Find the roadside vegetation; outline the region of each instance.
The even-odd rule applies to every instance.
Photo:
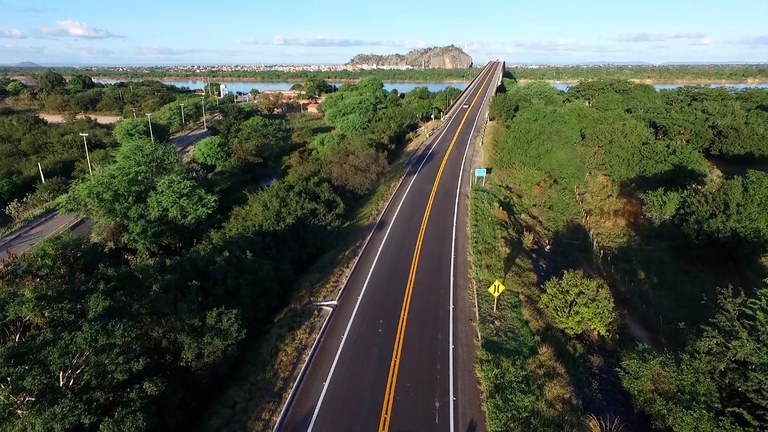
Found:
[[[4,102],[14,108],[36,110],[41,112],[63,114],[73,116],[78,113],[111,115],[132,118],[135,110],[137,117],[143,118],[143,114],[154,112],[183,96],[194,96],[193,91],[163,84],[155,80],[149,80],[130,82],[118,82],[114,84],[95,83],[90,75],[86,75],[81,71],[72,71],[67,77],[53,70],[39,71],[39,70],[26,75],[31,82],[29,86],[16,79],[0,77],[0,98],[5,97]]]
[[[202,99],[190,93],[152,81],[130,84],[98,85],[87,75],[76,75],[67,80],[56,72],[46,71],[35,76],[35,86],[28,86],[16,80],[0,80],[0,86],[6,94],[0,105],[0,234],[5,232],[57,206],[57,199],[67,192],[72,181],[89,174],[82,134],[86,134],[92,168],[95,172],[111,163],[119,143],[150,135],[146,112],[152,113],[153,132],[158,140],[165,141],[169,135],[183,131],[180,104],[184,104],[184,120],[187,127],[202,118]],[[77,112],[91,113],[95,112],[122,115],[126,119],[114,125],[103,125],[89,118],[75,118]],[[65,114],[66,122],[59,124],[49,124],[37,115],[40,110]],[[205,105],[209,113],[214,111],[216,104],[208,100]],[[41,169],[46,181],[42,184],[40,176]],[[137,109],[135,120],[133,108]],[[81,101],[90,101],[82,106]]]
[[[341,87],[322,104],[323,115],[266,114],[254,104],[221,103],[221,118],[210,123],[214,135],[200,142],[187,161],[158,134],[154,143],[149,141],[145,123],[128,118],[118,123],[112,132],[114,147],[109,162],[89,175],[73,176],[63,207],[83,215],[94,224],[90,240],[65,234],[37,245],[30,253],[7,260],[0,272],[0,430],[40,430],[55,424],[59,430],[180,430],[198,427],[239,430],[258,423],[264,409],[253,404],[279,404],[287,376],[262,377],[268,370],[259,369],[246,378],[249,388],[233,378],[245,353],[258,352],[266,365],[277,355],[275,344],[310,314],[305,308],[287,307],[296,295],[311,296],[311,273],[334,265],[348,246],[337,237],[355,223],[361,211],[382,198],[376,190],[381,181],[391,182],[390,169],[413,132],[451,97],[452,90],[433,94],[421,88],[404,96],[383,90],[382,82],[372,78]],[[158,122],[157,130],[172,130],[173,124]],[[295,320],[280,324],[283,311]]]
[[[284,81],[302,83],[312,80],[351,81],[359,81],[366,78],[373,78],[385,82],[394,81],[417,82],[470,81],[479,73],[480,69],[476,68],[466,69],[437,69],[419,70],[415,69],[401,70],[368,70],[352,71],[348,70],[328,71],[300,71],[292,72],[270,71],[219,71],[214,69],[202,70],[187,70],[176,68],[147,68],[143,67],[134,69],[90,68],[55,68],[57,73],[67,76],[86,73],[90,76],[109,79],[124,79],[197,78],[208,78],[245,79],[257,82],[280,82]],[[31,69],[4,67],[0,67],[0,76],[5,74],[14,76],[36,73],[40,69]]]
[[[768,176],[764,169],[768,148],[766,136],[768,89],[733,90],[690,87],[655,92],[652,87],[621,80],[584,81],[563,93],[540,81],[519,86],[508,77],[492,103],[484,159],[492,171],[487,186],[474,185],[470,200],[471,248],[475,284],[480,291],[498,278],[508,287],[495,314],[490,302],[480,301],[481,354],[478,367],[483,386],[489,431],[578,430],[760,431],[768,427],[767,363],[768,261]],[[717,167],[724,162],[738,169],[724,175]]]
[[[510,73],[520,80],[578,81],[600,79],[615,79],[645,81],[652,83],[695,83],[722,82],[736,83],[755,82],[764,83],[768,82],[768,67],[764,64],[734,65],[612,65],[590,66],[543,66],[534,68],[515,66],[509,68]]]

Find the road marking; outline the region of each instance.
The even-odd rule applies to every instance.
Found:
[[[412,165],[411,161],[419,157],[418,151],[421,147],[419,145],[404,163],[406,170],[398,182],[394,189],[395,192],[391,195],[366,238],[355,259],[351,269],[337,294],[336,298],[333,302],[338,303],[344,293],[347,289],[349,281],[352,275],[356,270],[358,262],[365,251],[371,239],[381,223],[384,215],[391,205],[396,196],[396,192],[400,189]],[[277,432],[281,427],[287,411],[291,405],[295,394],[303,381],[303,377],[307,368],[313,357],[329,323],[333,313],[329,313],[322,325],[319,333],[310,350],[299,373],[299,377],[294,382],[288,397],[283,405],[272,432]],[[434,130],[438,131],[442,128],[440,135],[435,143],[440,140],[445,133],[452,118],[447,118]],[[423,144],[428,143],[429,134]],[[329,373],[326,383],[330,380],[331,376]],[[414,175],[418,174],[419,167]],[[432,151],[430,149],[425,157]],[[437,145],[433,143],[432,148]],[[382,331],[380,327],[379,332]]]
[[[478,91],[462,119],[441,163],[434,182],[422,221],[413,255],[409,277],[402,306],[388,377],[379,425],[379,431],[384,432],[388,431],[391,419],[391,414],[399,367],[410,305],[422,244],[432,207],[444,168],[461,131],[474,105],[482,92],[482,88],[492,76],[488,74],[480,85]]]
[[[399,212],[412,186],[425,163],[429,158],[429,156],[447,131],[449,125],[446,125],[439,137],[435,141],[423,159],[416,172],[407,187],[397,207],[372,263],[367,276],[357,300],[351,316],[344,331],[340,345],[336,353],[330,370],[326,379],[323,384],[323,388],[316,406],[307,431],[312,431],[324,399],[328,386],[330,383],[341,353],[363,297],[381,252],[385,244],[389,234],[396,221]]]
[[[449,333],[449,379],[450,383],[449,392],[449,399],[450,403],[449,410],[449,416],[450,422],[449,431],[454,432],[455,428],[455,416],[454,411],[455,407],[454,392],[454,294],[454,278],[456,271],[455,266],[456,246],[456,233],[458,209],[464,167],[472,139],[474,133],[480,116],[476,116],[465,149],[459,170],[454,211],[451,251],[451,271],[450,286]],[[485,93],[485,98],[490,94],[491,85]],[[488,99],[483,99],[483,103]]]

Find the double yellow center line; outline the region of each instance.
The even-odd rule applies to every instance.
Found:
[[[481,83],[477,92],[460,123],[442,161],[435,179],[422,221],[413,256],[408,280],[400,315],[387,382],[378,431],[385,432],[389,430],[391,415],[405,332],[417,269],[424,236],[432,207],[444,168],[461,131],[472,109],[480,95],[484,86],[493,74],[487,74],[486,78]]]

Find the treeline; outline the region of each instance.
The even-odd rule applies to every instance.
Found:
[[[472,192],[474,249],[480,252],[480,271],[496,268],[518,292],[505,312],[511,334],[493,328],[494,316],[487,310],[480,323],[489,333],[480,365],[485,386],[501,391],[486,394],[490,430],[510,430],[625,427],[629,430],[648,430],[647,417],[657,430],[690,431],[759,431],[768,428],[768,395],[761,384],[767,381],[768,339],[766,265],[762,258],[768,249],[768,194],[768,175],[765,171],[768,90],[750,89],[740,91],[692,87],[657,92],[650,86],[615,80],[586,81],[562,93],[542,81],[519,86],[507,79],[491,106],[491,117],[496,120],[491,160],[493,170],[489,187]],[[744,175],[725,176],[712,162],[725,158],[743,167]],[[494,256],[505,264],[489,265],[481,256]],[[507,245],[508,255],[498,258],[498,242]]]
[[[17,111],[6,107],[0,111],[0,226],[12,221],[22,219],[30,211],[65,193],[71,180],[88,174],[83,138],[79,133],[87,133],[92,166],[97,169],[111,162],[110,150],[117,145],[108,126],[101,125],[90,119],[78,119],[53,127],[30,111]],[[40,168],[47,179],[44,184],[40,182]]]
[[[118,146],[113,163],[73,183],[65,208],[83,214],[94,224],[93,242],[67,235],[44,243],[28,254],[8,261],[0,272],[0,422],[2,430],[34,430],[56,425],[58,430],[174,430],[194,428],[205,405],[235,367],[239,353],[268,331],[272,318],[286,306],[304,272],[323,254],[333,249],[340,228],[349,223],[355,208],[363,202],[404,143],[408,135],[445,95],[420,91],[403,99],[395,92],[385,92],[381,82],[373,79],[342,87],[321,105],[328,123],[319,116],[276,116],[261,112],[251,104],[222,104],[221,117],[210,125],[216,134],[200,142],[193,152],[193,161],[185,163],[174,146],[148,140],[138,124],[123,120],[114,131]],[[228,415],[208,420],[219,425],[250,420]],[[250,400],[236,400],[234,404],[247,405]]]
[[[752,80],[762,82],[768,81],[768,67],[764,64],[747,64],[743,65],[627,65],[583,66],[546,66],[530,67],[514,66],[507,69],[516,79],[535,80],[575,81],[613,78],[625,80],[648,80],[656,82],[674,82],[721,81],[740,83]]]
[[[87,142],[92,169],[97,170],[112,163],[115,149],[119,143],[151,136],[147,117],[140,111],[134,120],[133,114],[114,126],[101,124],[89,118],[81,119],[71,118],[65,123],[52,125],[43,120],[33,110],[22,110],[5,107],[0,110],[0,226],[28,219],[53,200],[67,192],[70,182],[89,173],[82,134],[87,134]],[[183,120],[188,127],[202,118],[202,98],[183,94],[171,97],[171,102],[152,112],[152,133],[158,141],[164,141],[172,134],[182,131],[182,117],[180,104],[184,104]],[[209,99],[205,101],[207,113],[213,113],[217,105]],[[40,169],[45,177],[45,183],[41,182]]]
[[[14,107],[36,109],[44,112],[69,114],[88,113],[114,115],[126,118],[133,117],[135,111],[139,115],[157,110],[180,97],[192,93],[190,89],[181,89],[153,80],[107,84],[95,83],[91,77],[80,72],[70,75],[68,79],[61,74],[52,70],[28,75],[35,85],[27,85],[20,81],[7,78],[0,78],[0,98],[6,97],[5,102]]]
[[[91,76],[110,79],[128,79],[132,80],[153,78],[154,79],[177,78],[181,79],[196,78],[213,78],[246,79],[258,82],[302,82],[314,79],[322,79],[334,81],[357,81],[370,77],[386,82],[393,81],[422,82],[469,81],[477,75],[480,69],[449,69],[367,70],[353,71],[349,70],[329,71],[300,71],[292,72],[270,71],[223,71],[211,70],[197,71],[174,68],[156,68],[115,69],[109,68],[54,68],[56,72],[65,76],[73,76],[85,73]],[[36,73],[36,69],[28,69],[4,68],[0,67],[0,74],[25,75]]]

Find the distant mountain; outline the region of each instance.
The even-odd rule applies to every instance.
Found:
[[[352,58],[346,65],[351,67],[372,68],[397,69],[460,69],[472,67],[472,58],[461,49],[452,45],[443,47],[436,47],[413,50],[404,55],[400,54],[383,55],[367,54],[359,54]]]
[[[32,62],[31,62],[26,61],[15,64],[14,67],[23,68],[42,68],[42,66],[36,63]]]

